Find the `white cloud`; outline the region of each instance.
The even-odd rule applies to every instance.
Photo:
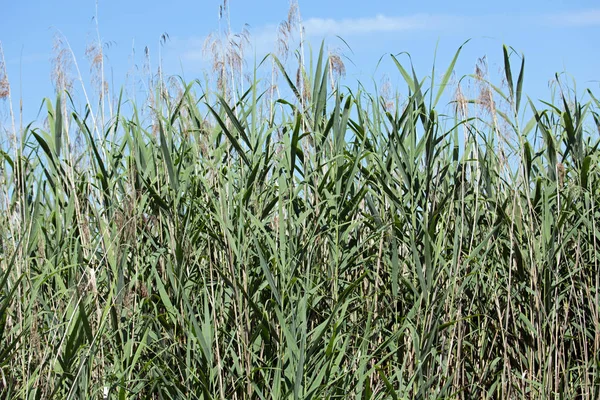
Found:
[[[465,18],[456,16],[442,15],[417,14],[410,16],[393,17],[382,15],[378,15],[374,17],[336,20],[332,19],[311,18],[303,22],[307,35],[320,37],[326,35],[337,35],[344,36],[394,32],[418,30],[439,30],[451,28],[464,22]]]
[[[391,17],[382,15],[372,17],[348,19],[316,18],[310,18],[302,22],[307,37],[322,39],[326,36],[337,35],[343,38],[354,36],[405,31],[424,30],[442,30],[451,28],[465,22],[466,18],[455,16],[418,14],[410,16]],[[250,40],[253,46],[251,52],[261,56],[276,49],[278,26],[273,24],[250,30],[251,36]]]
[[[553,14],[545,16],[544,21],[548,24],[554,26],[579,27],[600,26],[600,9],[589,9],[591,10],[576,11]]]

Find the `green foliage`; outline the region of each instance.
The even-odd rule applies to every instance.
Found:
[[[329,64],[322,48],[303,91],[296,88],[279,61],[275,61],[297,98],[265,104],[257,79],[235,105],[206,93],[198,100],[189,84],[176,100],[164,95],[153,107],[153,120],[145,126],[135,106],[127,118],[119,96],[117,112],[107,126],[98,126],[90,112],[63,114],[64,101],[58,95],[55,107],[47,99],[49,131],[28,128],[23,134],[25,146],[13,155],[2,152],[3,210],[0,220],[0,389],[4,398],[225,399],[277,399],[600,398],[600,304],[598,264],[600,260],[600,209],[598,133],[600,105],[593,94],[585,105],[562,91],[560,101],[538,110],[532,100],[521,102],[524,72],[524,57],[514,86],[508,47],[503,47],[508,94],[488,83],[486,87],[499,103],[492,113],[443,115],[437,105],[445,93],[459,52],[445,71],[438,88],[393,57],[409,89],[405,100],[390,108],[378,96],[359,90],[329,89]],[[477,109],[478,103],[457,97],[456,106]],[[78,152],[68,137],[81,136],[83,148]],[[519,122],[530,118],[521,131]]]

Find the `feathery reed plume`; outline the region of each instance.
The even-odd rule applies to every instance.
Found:
[[[107,93],[108,95],[108,83],[104,80],[103,73],[104,52],[103,47],[100,43],[93,41],[86,46],[85,55],[90,64],[91,84],[95,88],[101,103]]]
[[[479,91],[477,101],[481,108],[487,112],[491,115],[495,112],[495,105],[494,101],[493,94],[489,85],[489,76],[488,71],[487,56],[482,56],[484,57],[479,58],[476,64],[475,69],[475,76],[479,85]]]
[[[487,57],[485,56],[478,59],[475,68],[475,76],[477,84],[478,92],[477,98],[475,102],[479,107],[478,109],[491,118],[491,123],[497,139],[492,141],[492,145],[498,145],[497,151],[502,167],[507,167],[508,156],[506,152],[506,145],[511,145],[510,131],[507,127],[507,121],[503,118],[499,120],[498,115],[498,105],[495,100],[489,76]],[[504,84],[506,82],[503,77]]]
[[[15,121],[12,107],[11,96],[10,84],[7,71],[3,50],[2,44],[0,41],[0,100],[4,100],[8,102],[10,117],[12,124],[12,129],[8,132],[9,141],[12,141],[15,147],[15,152],[17,147],[16,140]],[[0,141],[0,150],[2,150],[4,142]]]
[[[378,92],[382,106],[385,111],[391,112],[394,110],[395,104],[391,91],[392,89],[391,83],[388,75],[385,73],[381,79],[381,83]]]
[[[227,100],[232,100],[235,104],[237,97],[237,86],[243,91],[244,74],[243,69],[245,61],[244,56],[245,49],[250,43],[250,38],[249,25],[245,24],[240,33],[233,33],[231,29],[230,20],[230,14],[228,2],[226,0],[219,6],[219,29],[215,32],[211,32],[204,41],[203,50],[203,54],[211,59],[211,69],[217,76],[217,91]],[[225,19],[225,27],[220,26],[223,19]],[[239,84],[235,82],[239,80]]]
[[[0,100],[8,99],[10,96],[10,86],[8,78],[6,71],[6,67],[2,51],[1,42],[0,44]]]
[[[73,87],[72,66],[73,64],[70,50],[63,37],[60,33],[56,32],[54,36],[53,45],[53,58],[51,59],[52,67],[51,78],[55,88],[56,94],[65,91],[71,91]]]
[[[300,102],[303,107],[310,100],[310,94],[305,93],[309,86],[305,81],[304,54],[304,29],[300,12],[300,8],[298,4],[297,0],[290,0],[287,18],[279,24],[277,32],[276,47],[276,52],[285,64],[290,52],[290,43],[294,38],[294,33],[298,33],[299,37],[298,66],[296,72],[296,85],[300,92]],[[272,82],[276,80],[277,74],[275,70],[275,65],[273,64]]]
[[[468,101],[463,92],[461,83],[459,80],[456,84],[456,88],[453,96],[454,112],[461,117],[460,118],[464,120],[468,119]]]
[[[346,72],[346,68],[344,62],[339,54],[339,50],[330,50],[328,58],[329,66],[330,78],[332,91],[335,90],[336,83],[339,83],[339,79],[345,76]]]

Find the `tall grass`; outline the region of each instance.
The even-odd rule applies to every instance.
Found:
[[[391,102],[373,93],[331,85],[331,61],[323,49],[302,74],[302,88],[296,87],[280,62],[275,64],[297,98],[270,99],[273,90],[262,91],[257,77],[247,91],[230,95],[231,102],[208,92],[197,95],[197,83],[183,84],[175,97],[157,88],[150,123],[120,96],[107,123],[99,124],[90,105],[78,112],[65,91],[47,105],[47,128],[26,128],[17,134],[12,151],[1,152],[2,212],[0,219],[0,386],[3,398],[308,399],[326,398],[413,399],[600,398],[600,327],[599,317],[600,203],[598,134],[600,103],[588,90],[585,104],[562,84],[552,102],[534,103],[522,93],[524,62],[511,69],[509,48],[504,48],[506,86],[493,86],[480,74],[468,78],[481,85],[483,96],[471,100],[458,92],[452,114],[441,113],[440,101],[448,95],[455,58],[437,81],[419,78],[410,67],[393,58],[406,83],[404,100]]]

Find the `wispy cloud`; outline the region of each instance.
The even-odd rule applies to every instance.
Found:
[[[552,26],[573,27],[581,27],[600,26],[600,9],[589,9],[591,10],[571,11],[546,15],[543,19],[544,23]]]
[[[341,36],[362,35],[380,33],[386,33],[419,30],[442,30],[451,28],[459,25],[465,22],[465,17],[446,15],[416,14],[409,16],[392,16],[378,15],[374,17],[347,19],[338,20],[334,19],[310,18],[304,22],[306,33],[311,36],[339,35]]]

